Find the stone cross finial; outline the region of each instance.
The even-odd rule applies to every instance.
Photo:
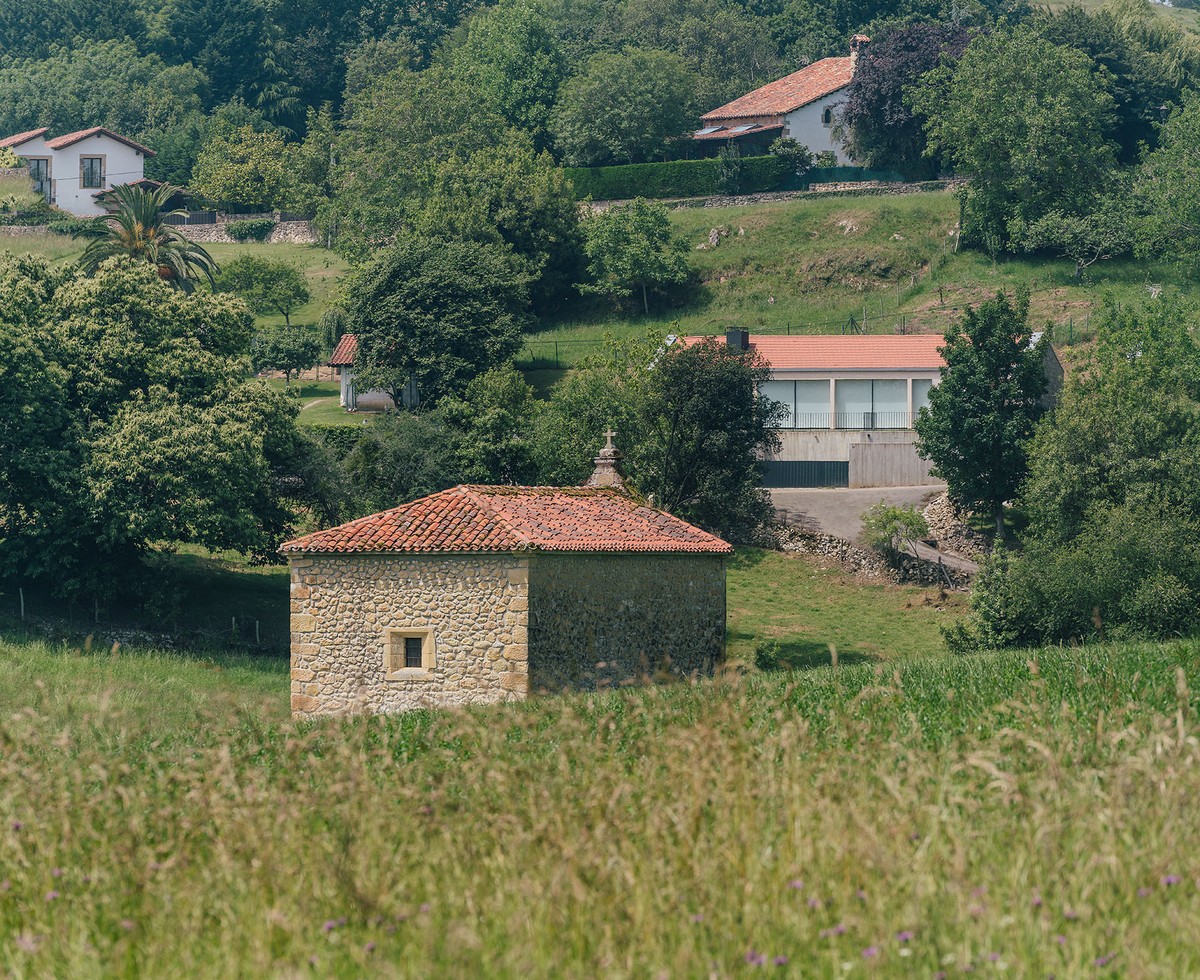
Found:
[[[603,487],[617,489],[623,489],[625,485],[624,478],[620,470],[621,452],[614,446],[613,439],[616,434],[610,427],[605,433],[606,444],[594,461],[595,469],[585,484],[588,487]]]

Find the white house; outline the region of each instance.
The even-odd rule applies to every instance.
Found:
[[[89,217],[104,214],[106,210],[97,199],[103,192],[119,185],[137,182],[144,178],[144,160],[155,155],[152,150],[103,127],[95,127],[56,137],[48,137],[48,129],[44,127],[0,140],[0,146],[11,149],[28,164],[36,192],[43,194],[49,203],[78,216]]]
[[[392,409],[394,405],[391,395],[379,389],[371,389],[359,393],[355,379],[355,360],[358,348],[357,336],[353,334],[345,334],[339,340],[330,358],[329,366],[337,369],[340,383],[339,405],[348,411],[378,411]],[[415,382],[411,380],[400,394],[402,406],[415,407],[419,401]]]
[[[930,389],[939,382],[945,363],[941,350],[946,340],[939,334],[901,335],[837,335],[767,336],[734,329],[725,335],[728,345],[758,351],[771,370],[770,380],[763,386],[763,394],[784,406],[786,413],[780,427],[781,451],[768,463],[764,484],[770,487],[840,486],[845,487],[913,486],[939,482],[929,475],[930,463],[916,455],[913,421],[929,400]],[[1063,371],[1053,351],[1047,345],[1044,363],[1048,380],[1047,399],[1052,401],[1061,385]],[[696,343],[704,338],[687,337],[684,343]]]
[[[743,153],[762,152],[777,137],[789,137],[808,147],[814,153],[833,151],[840,164],[851,162],[840,144],[834,137],[834,110],[852,79],[858,55],[871,41],[865,35],[855,35],[851,40],[849,56],[823,59],[781,79],[776,80],[702,116],[702,128],[692,135],[699,148],[716,147],[732,142],[740,147]]]

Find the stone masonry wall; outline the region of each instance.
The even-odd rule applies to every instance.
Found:
[[[265,241],[271,243],[314,244],[318,242],[318,236],[311,222],[307,221],[277,222]],[[197,243],[233,243],[234,239],[229,234],[227,228],[228,222],[219,221],[215,224],[178,226],[179,232]]]
[[[658,674],[665,669],[678,676],[709,675],[724,653],[726,606],[724,558],[714,555],[538,555],[530,559],[529,681],[531,691],[589,690],[632,682],[641,676]]]
[[[488,556],[302,555],[291,558],[291,657],[292,711],[297,717],[347,712],[394,712],[420,708],[496,702],[524,697],[528,690],[528,560],[510,555]],[[388,680],[385,665],[386,630],[432,628],[436,662],[426,679]]]

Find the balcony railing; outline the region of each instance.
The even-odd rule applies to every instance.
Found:
[[[912,416],[909,412],[841,412],[832,414],[824,411],[824,413],[800,413],[793,420],[782,425],[786,429],[827,430],[832,428],[850,430],[907,429],[911,428]]]

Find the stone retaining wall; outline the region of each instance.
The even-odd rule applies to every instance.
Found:
[[[807,554],[832,560],[851,571],[873,577],[885,578],[901,584],[907,583],[964,590],[970,588],[971,576],[962,570],[906,554],[898,556],[896,563],[891,564],[879,553],[859,547],[841,538],[821,533],[814,533],[799,528],[779,525],[769,530],[768,536],[772,539],[769,543],[783,551]]]
[[[49,227],[46,225],[35,225],[31,226],[11,225],[0,226],[0,237],[31,237],[49,234]]]

